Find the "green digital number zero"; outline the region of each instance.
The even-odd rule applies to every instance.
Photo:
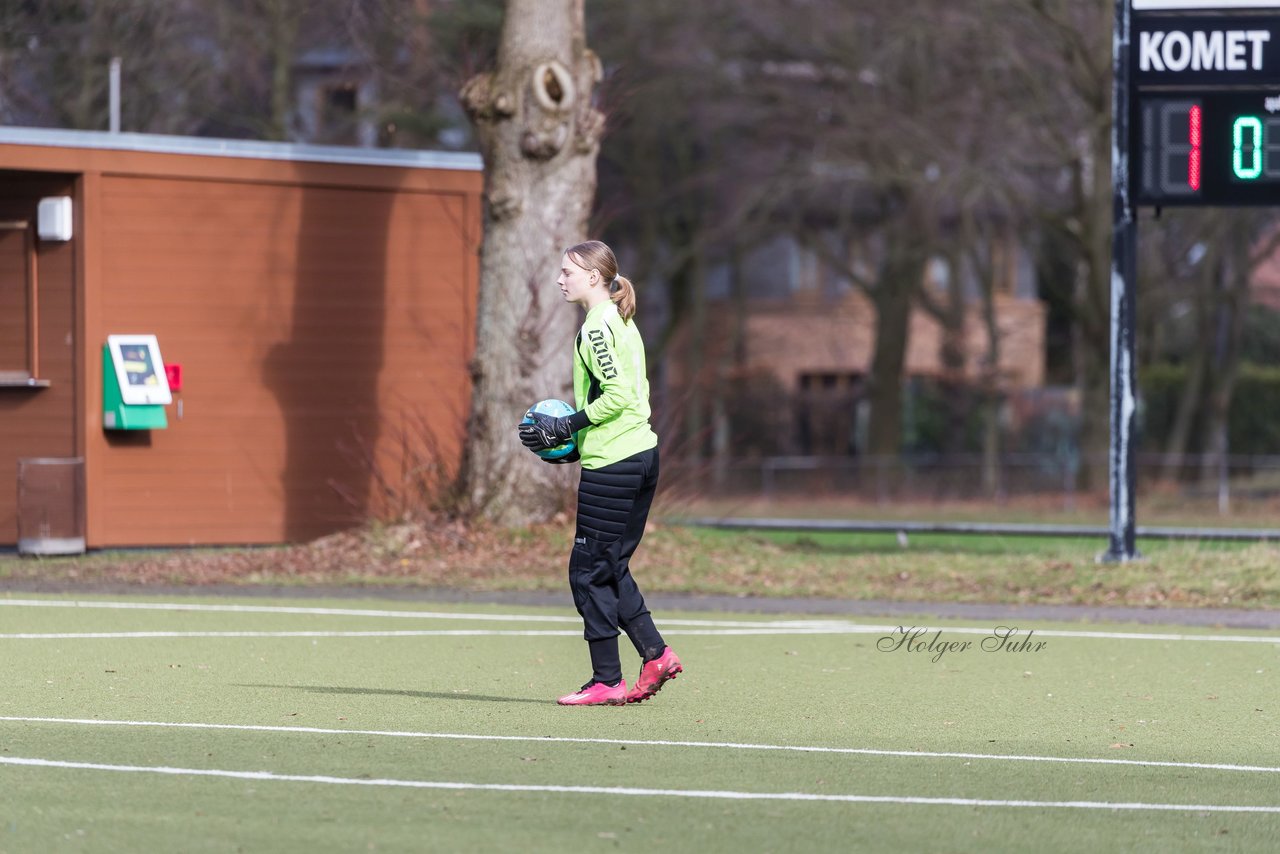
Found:
[[[1233,170],[1237,178],[1244,180],[1256,180],[1263,172],[1263,126],[1261,120],[1254,116],[1243,115],[1236,118],[1233,127]],[[1246,145],[1249,149],[1246,153]]]

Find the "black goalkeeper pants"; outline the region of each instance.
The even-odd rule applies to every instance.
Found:
[[[579,487],[575,540],[569,563],[569,580],[575,605],[584,622],[584,638],[590,646],[594,681],[615,684],[622,676],[617,640],[619,629],[624,630],[644,661],[659,657],[665,647],[629,569],[629,561],[642,538],[658,480],[658,452],[656,447],[600,469],[582,469]]]

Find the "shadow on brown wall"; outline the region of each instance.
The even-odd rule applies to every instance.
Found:
[[[0,332],[6,346],[0,349],[0,371],[15,371],[0,387],[0,545],[17,543],[17,496],[18,460],[30,457],[70,457],[76,455],[76,386],[78,381],[72,336],[75,329],[75,288],[73,258],[75,243],[52,243],[36,240],[37,270],[29,271],[24,258],[28,250],[20,230],[11,230],[0,270]],[[75,176],[67,174],[0,170],[0,222],[26,221],[32,236],[40,197],[73,194]],[[29,323],[32,312],[38,322],[39,378],[50,383],[45,387],[29,387],[15,374],[28,371]],[[34,313],[28,300],[29,276],[37,276],[38,296]]]
[[[383,366],[387,288],[388,226],[395,197],[393,189],[359,190],[308,186],[302,191],[290,338],[272,349],[266,359],[264,381],[278,399],[285,420],[286,456],[282,482],[286,540],[297,542],[365,522],[373,475],[350,450],[352,446],[375,448],[380,430],[378,379]],[[308,179],[306,168],[299,168],[304,181]]]

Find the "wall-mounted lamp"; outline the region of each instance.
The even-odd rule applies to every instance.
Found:
[[[72,239],[73,233],[72,199],[66,196],[42,198],[38,203],[37,216],[37,231],[39,239],[49,241],[68,241]]]

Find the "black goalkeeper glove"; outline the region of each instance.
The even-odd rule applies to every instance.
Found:
[[[574,431],[572,423],[573,415],[557,417],[535,412],[529,412],[526,417],[531,419],[533,423],[518,425],[520,440],[526,447],[535,452],[556,447],[571,439]]]

